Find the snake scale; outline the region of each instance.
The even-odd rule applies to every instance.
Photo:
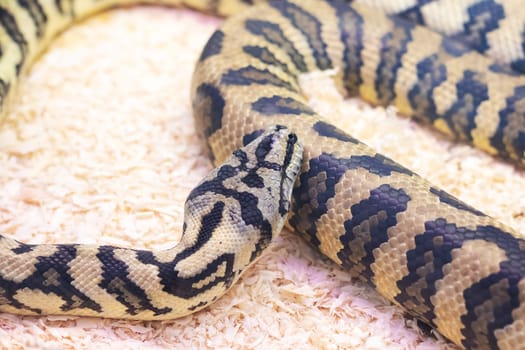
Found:
[[[356,1],[350,5],[336,1],[276,1],[250,8],[247,1],[146,1],[188,7],[225,16],[240,11],[213,34],[197,62],[192,87],[192,100],[196,125],[215,164],[221,164],[192,191],[187,199],[183,239],[174,248],[156,252],[106,246],[25,244],[0,235],[0,311],[27,315],[60,314],[150,320],[177,318],[204,308],[226,292],[286,224],[353,276],[369,283],[381,294],[462,347],[481,349],[519,349],[525,345],[525,243],[519,234],[436,187],[323,120],[309,107],[298,83],[298,76],[308,71],[334,69],[336,85],[347,95],[358,95],[375,105],[395,105],[400,112],[432,125],[455,140],[469,142],[491,154],[525,166],[525,79],[518,72],[525,72],[524,12],[517,1],[476,0],[454,1]],[[145,1],[125,0],[0,0],[0,101],[3,111],[19,79],[52,39],[74,21],[105,9]],[[421,26],[422,22],[446,34],[446,38]],[[387,15],[369,6],[382,6]],[[494,56],[489,59],[474,50]],[[449,14],[453,20],[439,21]]]

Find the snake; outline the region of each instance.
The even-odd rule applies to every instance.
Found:
[[[0,311],[23,315],[71,315],[138,320],[162,320],[182,317],[207,307],[228,291],[286,225],[355,278],[367,282],[382,295],[459,346],[468,349],[519,349],[525,344],[525,243],[521,234],[440,189],[331,124],[311,108],[297,79],[307,72],[332,70],[335,84],[345,96],[358,96],[374,105],[395,106],[399,112],[435,128],[456,141],[469,143],[520,168],[525,164],[525,60],[523,38],[525,17],[518,1],[472,0],[459,1],[357,0],[349,4],[338,0],[320,1],[277,0],[254,5],[249,1],[164,0],[158,1],[112,0],[0,0],[0,109],[4,115],[20,80],[53,39],[75,21],[110,8],[142,3],[183,6],[229,18],[209,39],[196,63],[190,92],[196,128],[216,168],[191,191],[186,201],[182,239],[170,249],[158,251],[140,250],[104,245],[57,244],[28,244],[0,234]],[[447,15],[462,21],[447,20]]]

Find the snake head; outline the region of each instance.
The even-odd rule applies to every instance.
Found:
[[[268,129],[246,146],[237,150],[223,163],[202,180],[198,186],[191,191],[185,206],[185,231],[181,242],[186,252],[192,252],[183,264],[191,271],[195,266],[202,265],[202,261],[222,260],[227,255],[233,258],[225,273],[230,273],[234,277],[238,276],[242,270],[257,258],[273,237],[281,232],[290,206],[290,200],[294,182],[300,167],[302,155],[302,147],[295,134],[281,126],[275,126]]]
[[[283,126],[272,126],[244,147],[234,151],[226,161],[211,172],[191,192],[186,202],[186,213],[200,221],[205,214],[211,212],[212,208],[219,206],[224,208],[219,218],[222,223],[230,219],[236,222],[234,226],[262,228],[266,226],[271,231],[266,234],[277,234],[281,230],[290,206],[290,200],[294,182],[300,168],[303,148],[296,135]],[[228,218],[224,217],[227,213]]]

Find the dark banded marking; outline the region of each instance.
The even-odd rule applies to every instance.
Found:
[[[221,53],[224,37],[224,33],[220,30],[216,30],[218,31],[215,31],[207,42],[200,56],[199,61],[203,61],[212,56],[217,55]]]
[[[197,239],[194,244],[188,247],[176,255],[175,259],[169,262],[159,262],[153,254],[149,251],[137,251],[137,259],[143,263],[157,266],[159,271],[158,275],[163,286],[163,290],[168,293],[184,299],[189,299],[199,294],[204,290],[223,282],[228,282],[232,275],[235,257],[234,254],[226,253],[218,257],[209,263],[204,270],[191,277],[180,277],[176,266],[179,262],[189,257],[201,248],[211,239],[214,232],[222,221],[225,206],[225,202],[219,201],[214,204],[212,209],[207,213],[203,215]],[[225,262],[226,266],[223,276],[218,276],[210,281],[206,285],[195,287],[197,283],[219,272],[219,267],[224,265]]]
[[[237,150],[232,153],[240,162],[239,166],[235,167],[228,165],[223,165],[220,169],[218,173],[218,177],[224,180],[238,175],[240,171],[246,172],[246,174],[241,178],[241,182],[245,184],[250,188],[265,188],[264,180],[257,172],[257,168],[248,168],[247,164],[249,163],[248,155],[242,150]]]
[[[412,35],[412,31],[416,25],[397,17],[391,17],[390,20],[393,26],[391,30],[381,38],[381,46],[379,50],[380,54],[380,62],[376,70],[376,78],[374,82],[378,100],[378,103],[385,106],[390,104],[395,98],[395,84],[397,80],[397,72],[402,66],[402,57],[406,54],[408,45],[413,40]]]
[[[243,51],[249,55],[259,60],[263,63],[267,65],[277,67],[287,74],[288,77],[295,79],[290,72],[288,67],[285,63],[281,61],[266,47],[247,45],[243,47]]]
[[[225,180],[232,177],[236,176],[239,172],[241,167],[243,167],[244,164],[248,162],[248,160],[245,152],[241,150],[236,150],[233,154],[241,163],[240,167],[235,167],[228,164],[223,165],[219,170],[218,169],[217,175],[221,180]]]
[[[34,308],[28,305],[22,303],[15,298],[14,297],[19,289],[19,284],[12,281],[13,280],[5,279],[0,275],[0,303],[4,305],[9,305],[15,308],[32,312],[36,314],[42,314],[42,310],[38,308]]]
[[[18,0],[18,4],[27,11],[29,15],[35,26],[37,38],[41,38],[44,36],[47,23],[47,16],[39,2],[35,0]]]
[[[290,166],[292,159],[293,153],[296,147],[297,147],[298,139],[296,134],[290,134],[287,141],[286,152],[281,171],[285,175],[287,170]],[[283,190],[285,181],[289,180],[283,176],[281,177],[280,186],[279,213],[281,216],[285,217],[288,213],[290,209],[290,198],[287,198]]]
[[[258,207],[259,203],[259,200],[257,196],[251,193],[225,187],[223,183],[224,178],[217,177],[203,182],[191,191],[186,202],[190,202],[197,197],[207,194],[214,194],[219,195],[236,200],[239,204],[241,211],[240,215],[245,224],[258,228],[261,232],[262,239],[269,241],[272,236],[272,228],[270,223],[266,220]],[[254,167],[266,166],[274,163],[264,162],[260,162]],[[231,170],[227,170],[228,174],[231,174]],[[232,166],[224,165],[229,168]]]
[[[371,156],[352,156],[348,158],[337,158],[331,154],[323,153],[318,157],[310,159],[308,170],[303,172],[299,178],[299,185],[294,188],[293,195],[293,214],[289,221],[296,231],[302,234],[313,246],[317,246],[321,243],[316,236],[317,232],[317,222],[320,217],[328,212],[328,201],[334,197],[336,193],[335,187],[347,171],[358,169],[364,169],[371,173],[382,177],[386,177],[396,173],[404,174],[412,176],[412,172],[406,169],[387,158],[381,155]],[[316,191],[309,190],[312,188],[317,189]]]
[[[181,260],[187,257],[200,249],[205,244],[210,240],[214,232],[220,224],[222,220],[225,207],[225,203],[222,201],[218,201],[214,203],[214,204],[212,209],[207,213],[203,215],[200,222],[200,226],[198,235],[199,239],[195,243],[195,244],[188,248],[179,255]],[[191,192],[188,198],[195,198]]]
[[[499,74],[511,76],[518,77],[521,75],[518,71],[513,69],[509,66],[504,64],[493,63],[488,66],[488,70],[491,72]]]
[[[57,8],[58,12],[65,16],[70,16],[68,17],[75,18],[74,1],[76,0],[54,0],[55,7]]]
[[[510,63],[510,67],[514,70],[522,74],[525,74],[525,57],[522,57],[515,60]],[[523,56],[525,56],[525,24],[521,30],[521,50],[523,54]]]
[[[150,251],[141,251],[137,253],[137,258],[143,263],[157,266],[159,271],[158,275],[163,286],[163,290],[168,293],[185,299],[189,299],[198,295],[203,291],[213,287],[221,283],[225,283],[226,289],[233,281],[233,269],[235,258],[235,254],[231,253],[225,253],[219,256],[207,264],[205,269],[198,273],[190,277],[180,277],[176,266],[179,262],[193,254],[211,239],[212,235],[222,220],[225,205],[224,202],[216,202],[209,213],[203,215],[197,239],[194,245],[188,247],[177,255],[174,260],[167,262],[159,262]],[[208,279],[216,274],[216,276],[203,286],[195,287],[198,283]],[[218,274],[220,266],[224,267],[224,273]]]
[[[247,145],[258,137],[264,133],[264,129],[260,129],[252,132],[243,136],[242,141],[243,146],[245,146]]]
[[[271,97],[263,97],[252,103],[252,109],[262,114],[271,116],[284,114],[289,115],[299,115],[303,114],[310,115],[314,115],[315,113],[309,106],[292,98],[288,97],[283,97],[275,95]]]
[[[397,14],[396,15],[406,20],[416,24],[424,25],[425,19],[425,18],[422,12],[422,6],[418,5],[403,10]]]
[[[75,245],[61,245],[57,247],[56,252],[49,256],[41,256],[37,258],[37,262],[34,267],[35,271],[28,277],[19,283],[8,281],[2,286],[15,287],[17,291],[26,288],[29,290],[38,290],[46,294],[50,294],[59,295],[64,303],[61,307],[61,311],[67,311],[75,309],[87,309],[98,312],[102,312],[102,307],[75,287],[74,280],[69,273],[69,265],[77,256],[77,250]],[[16,295],[15,291],[12,295]]]
[[[462,43],[460,46],[465,50],[474,50],[483,53],[491,49],[489,37],[490,33],[500,28],[500,23],[507,15],[500,1],[490,0],[479,0],[468,7],[464,13],[468,18],[463,24],[460,31],[445,38],[445,40],[457,43]],[[426,5],[437,0],[417,0],[415,4],[401,10],[394,15],[416,24],[427,25],[427,16],[432,17],[431,11],[424,11]],[[515,72],[525,73],[525,58],[518,58],[504,65],[506,65]],[[525,55],[525,27],[521,31],[522,35],[521,56]]]
[[[306,64],[304,58],[300,52],[296,49],[294,44],[288,39],[278,24],[266,21],[249,19],[245,21],[245,26],[248,31],[253,34],[262,37],[268,42],[275,45],[285,52],[286,52],[297,69],[301,72],[306,72],[307,70]]]
[[[22,67],[26,59],[28,52],[28,44],[15,19],[7,9],[0,7],[0,24],[4,29],[6,33],[13,42],[18,46],[21,56],[19,61],[16,65],[16,74],[19,75]]]
[[[209,84],[201,84],[196,90],[196,94],[193,100],[193,106],[194,114],[202,118],[202,123],[207,127],[203,128],[205,138],[207,139],[217,131],[222,128],[222,120],[225,101],[219,89],[213,85]]]
[[[412,176],[415,174],[408,169],[398,164],[389,158],[384,156],[380,154],[377,154],[373,156],[364,155],[362,156],[353,156],[350,158],[351,162],[355,164],[355,168],[360,168],[365,169],[369,172],[378,176],[383,177],[392,175],[394,173],[404,174],[405,175]]]
[[[34,245],[24,244],[21,243],[18,247],[14,248],[11,249],[12,252],[16,254],[22,254],[27,253],[33,251],[33,250],[35,247]]]
[[[327,52],[327,45],[322,37],[322,24],[317,17],[308,12],[304,9],[294,4],[287,1],[276,1],[274,2],[270,2],[270,5],[279,11],[286,18],[291,22],[291,24],[301,32],[307,41],[312,52],[311,53],[315,60],[317,68],[324,70],[332,68],[332,62]]]
[[[485,214],[468,205],[461,201],[444,191],[434,187],[431,187],[429,192],[435,195],[439,198],[440,202],[451,206],[459,210],[466,211],[471,213],[477,216],[486,216]]]
[[[14,297],[19,289],[20,288],[20,284],[9,279],[4,279],[0,273],[0,304],[10,305],[21,310],[25,310],[33,312],[37,314],[41,314],[42,310],[30,306],[22,303]],[[33,250],[34,245],[19,243],[18,247],[11,249],[11,251],[18,254],[22,254]],[[0,235],[0,244],[2,240],[7,239]]]
[[[158,270],[158,275],[163,286],[163,291],[172,295],[185,299],[190,299],[222,283],[225,290],[232,284],[238,272],[234,271],[235,254],[231,253],[225,253],[210,261],[202,271],[190,277],[180,277],[175,265],[181,260],[176,259],[171,262],[159,262],[150,251],[138,251],[137,256],[142,263],[157,266]],[[208,281],[204,285],[202,281]],[[197,287],[200,283],[202,286]]]
[[[435,314],[433,309],[433,305],[430,299],[436,292],[436,288],[435,283],[444,277],[442,268],[445,264],[450,263],[452,259],[450,243],[447,241],[453,238],[443,229],[447,222],[443,219],[436,220],[438,221],[426,223],[425,226],[426,231],[422,234],[415,237],[415,248],[406,253],[407,259],[407,267],[410,273],[396,283],[401,292],[394,299],[402,305],[411,304],[410,310],[419,310],[415,316],[419,317],[426,322],[434,325]]]
[[[257,166],[253,169],[249,169],[248,174],[257,174],[257,168],[268,168],[280,172],[279,201],[279,214],[283,217],[288,214],[290,203],[289,199],[287,198],[283,189],[284,184],[287,178],[285,178],[286,172],[290,164],[292,155],[297,142],[297,138],[295,134],[290,134],[287,141],[284,159],[282,165],[277,163],[269,162],[265,159],[267,155],[274,147],[275,140],[273,135],[269,135],[260,141],[256,149],[255,153],[257,160]],[[276,130],[280,130],[285,127],[280,126],[276,126]],[[265,239],[262,243],[267,244],[270,242]],[[261,248],[264,246],[258,246]]]
[[[416,83],[410,90],[407,95],[412,109],[414,118],[430,124],[441,116],[437,112],[436,105],[433,96],[433,91],[436,88],[447,79],[447,71],[446,67],[441,60],[437,53],[430,56],[424,59],[416,65],[417,77],[418,79]]]
[[[425,223],[425,231],[415,237],[415,248],[407,252],[407,266],[409,274],[396,283],[401,292],[394,298],[402,305],[411,304],[410,309],[426,310],[416,315],[432,325],[435,318],[434,308],[431,299],[436,293],[436,283],[444,277],[444,267],[452,261],[452,252],[457,248],[461,248],[466,241],[477,240],[493,243],[506,252],[507,260],[501,263],[499,271],[472,285],[463,292],[466,303],[467,313],[461,319],[464,326],[462,333],[466,337],[462,344],[467,348],[477,348],[478,342],[477,335],[487,335],[491,348],[497,348],[494,332],[513,322],[506,315],[512,315],[512,311],[519,307],[518,292],[518,284],[521,277],[525,275],[525,266],[521,263],[525,258],[525,251],[518,240],[508,233],[492,226],[478,226],[475,231],[464,227],[459,227],[442,218]],[[498,319],[498,323],[479,324],[479,320],[483,317],[490,319],[493,315]],[[500,295],[516,295],[513,301],[501,299]],[[498,284],[504,275],[508,282],[508,286]],[[480,307],[489,301],[493,304],[488,309]],[[479,313],[494,312],[499,314],[483,315]],[[416,301],[421,304],[415,306]],[[486,344],[482,339],[481,344]]]
[[[481,103],[489,99],[488,87],[482,79],[478,79],[478,73],[466,69],[463,73],[463,78],[456,83],[456,100],[449,109],[443,115],[443,119],[447,124],[457,139],[462,140],[472,141],[472,132],[476,127],[476,123],[475,119],[477,115],[477,110]]]
[[[497,329],[503,328],[508,324],[513,323],[512,310],[519,307],[519,289],[516,287],[517,283],[512,283],[502,270],[484,278],[465,291],[464,296],[469,295],[471,299],[466,299],[466,308],[469,310],[467,314],[462,316],[461,320],[470,319],[470,327],[462,329],[462,334],[470,338],[462,343],[467,344],[468,348],[482,348],[484,344],[489,344],[488,349],[498,349],[498,343],[494,333]],[[476,312],[476,309],[496,306],[491,312],[489,320],[485,319],[487,315],[482,312]],[[472,329],[484,330],[475,334]],[[470,292],[476,291],[475,296]],[[496,320],[488,321],[493,318]]]
[[[314,124],[313,128],[318,134],[319,136],[331,138],[344,142],[348,142],[358,144],[359,142],[358,140],[348,135],[343,131],[330,124],[323,121],[318,121]]]
[[[497,341],[495,335],[496,330],[501,329],[513,323],[512,313],[520,307],[520,294],[518,285],[525,274],[525,265],[521,262],[525,261],[525,251],[518,240],[513,239],[510,234],[492,226],[478,227],[478,233],[482,238],[495,244],[506,252],[507,259],[500,264],[500,270],[481,280],[465,290],[463,294],[466,301],[466,306],[468,313],[460,318],[465,326],[462,332],[466,339],[463,343],[467,349],[479,344],[486,344],[485,339],[476,339],[476,334],[480,337],[484,333],[476,331],[480,325],[487,328],[488,345],[492,348],[497,348]],[[478,311],[484,305],[493,305],[494,320],[486,324],[478,325],[477,318]]]
[[[222,121],[224,113],[225,101],[219,89],[213,85],[204,83],[195,89],[195,94],[192,99],[192,106],[197,128],[201,133],[202,140],[205,140],[204,146],[211,161],[214,162],[215,160],[214,154],[209,140],[213,134],[222,128]]]
[[[440,48],[449,55],[453,57],[460,57],[475,50],[472,48],[466,45],[461,41],[457,39],[451,39],[453,38],[443,36],[441,39]]]
[[[10,84],[5,82],[4,80],[0,78],[0,111],[2,111],[4,107],[6,97],[10,89]],[[1,55],[0,57],[1,59]]]
[[[195,311],[207,305],[209,303],[205,301],[202,301],[194,305],[188,307],[188,310],[191,311]]]
[[[383,243],[389,241],[388,229],[397,225],[397,220],[396,215],[406,211],[408,203],[411,199],[403,189],[398,189],[386,184],[370,191],[370,197],[356,204],[352,205],[350,209],[352,213],[352,218],[344,222],[345,233],[339,238],[344,248],[337,253],[343,267],[351,271],[357,266],[358,270],[351,275],[355,276],[359,275],[361,279],[375,286],[373,280],[374,275],[371,267],[375,260],[374,251],[377,248]]]
[[[506,16],[503,6],[498,1],[492,0],[481,0],[472,4],[466,9],[465,14],[469,17],[463,24],[462,29],[457,33],[444,38],[444,40],[458,44],[457,49],[461,47],[464,52],[474,50],[483,53],[490,49],[489,34],[500,27],[500,21],[504,20]],[[416,24],[427,25],[427,21],[424,12],[425,5],[433,2],[436,0],[417,0],[417,4],[410,6],[395,15]],[[525,73],[525,59],[519,58],[510,62],[508,66],[515,72]],[[523,37],[521,51],[525,55],[525,27],[521,32]],[[451,48],[453,46],[443,46],[444,49]],[[426,11],[427,17],[431,11]]]
[[[445,40],[461,44],[460,46],[466,50],[474,50],[483,53],[490,49],[489,34],[499,28],[499,22],[506,17],[503,6],[495,0],[480,0],[470,5],[466,10],[464,14],[468,17],[463,24],[459,32],[445,38]],[[395,15],[411,22],[422,25],[427,25],[426,17],[424,14],[425,5],[433,2],[436,0],[418,0],[416,4],[405,9]],[[517,59],[509,64],[515,72],[525,73],[525,60],[521,59]],[[525,53],[525,44],[522,48],[522,52]],[[432,12],[426,11],[427,16]],[[525,33],[525,28],[522,32]]]
[[[168,313],[172,311],[168,306],[160,309],[151,304],[147,293],[130,278],[129,279],[128,265],[124,262],[118,259],[115,255],[116,248],[109,246],[101,246],[96,256],[100,261],[102,265],[102,279],[99,284],[99,286],[115,297],[120,303],[126,307],[126,312],[132,315],[136,315],[141,312],[146,311],[151,311],[156,315],[160,315]]]
[[[499,123],[497,128],[490,140],[491,145],[498,150],[500,156],[505,159],[522,159],[525,151],[525,122],[523,118],[525,114],[525,85],[519,86],[514,89],[514,94],[506,99],[506,105],[504,109],[500,110],[498,114],[499,118]],[[514,137],[513,133],[517,134]]]
[[[242,177],[241,181],[245,184],[250,188],[264,188],[265,184],[263,178],[254,171],[250,171],[248,174],[243,177]]]
[[[287,164],[288,148],[288,143],[286,148],[285,158],[282,165],[277,163],[266,160],[266,158],[271,151],[274,150],[274,145],[276,140],[274,135],[270,134],[259,141],[254,153],[256,157],[257,163],[253,167],[248,166],[249,161],[248,154],[244,150],[240,149],[233,152],[233,155],[239,160],[240,164],[235,168],[248,173],[253,172],[257,172],[258,169],[264,168],[276,171],[281,171],[289,165],[289,158]],[[295,135],[291,134],[288,142],[291,142],[291,139],[295,138],[294,144],[297,140]],[[220,167],[221,171],[223,167],[232,167],[226,164]],[[283,128],[279,126],[276,126],[276,131]]]
[[[211,239],[214,232],[220,224],[223,219],[223,215],[225,207],[225,203],[222,201],[216,201],[210,211],[202,216],[199,229],[198,238],[193,245],[189,246],[183,251],[177,255],[177,262],[182,260],[188,257],[200,249]],[[192,192],[189,197],[194,198],[197,196],[192,196]]]
[[[459,34],[452,37],[458,39],[467,45],[482,53],[490,49],[488,38],[489,33],[499,28],[499,22],[505,18],[505,13],[502,5],[493,0],[483,0],[469,6],[467,10],[468,20],[463,25],[463,31]]]
[[[293,134],[289,134],[287,141],[284,160],[282,164],[273,163],[265,159],[275,146],[276,138],[275,134],[269,134],[260,141],[254,153],[257,160],[257,164],[253,169],[249,169],[250,172],[255,172],[260,168],[264,168],[271,169],[280,173],[279,196],[279,214],[283,217],[287,216],[290,205],[290,200],[286,198],[283,189],[284,182],[286,181],[285,176],[290,165],[293,151],[297,142],[297,137]],[[261,255],[264,250],[269,244],[272,238],[272,224],[261,215],[258,206],[258,200],[253,202],[253,207],[250,214],[252,217],[248,219],[241,215],[246,224],[259,228],[261,236],[250,256],[250,261],[252,261]],[[275,132],[284,129],[285,127],[278,125],[274,127]],[[240,206],[245,206],[244,202],[237,198],[240,202]]]
[[[297,91],[297,89],[290,83],[280,78],[266,69],[259,69],[252,66],[247,66],[236,70],[231,69],[224,73],[221,78],[221,83],[226,85],[249,86],[253,84],[262,85],[270,85],[284,88],[290,91]]]
[[[523,158],[525,155],[525,130],[523,129],[519,131],[517,135],[512,142],[511,142],[514,147],[514,152],[519,159]]]
[[[274,139],[273,135],[268,135],[263,138],[258,143],[255,151],[255,155],[257,160],[257,166],[259,166],[266,162],[265,158],[270,152],[273,149]],[[274,163],[275,165],[274,169],[279,169],[279,165]]]
[[[362,83],[361,68],[363,64],[363,60],[361,56],[363,48],[363,29],[364,19],[354,9],[339,2],[335,1],[329,3],[335,8],[338,21],[338,25],[340,33],[340,41],[344,44],[343,53],[343,63],[344,67],[343,74],[343,82],[346,90],[350,96],[355,96],[359,94],[359,87]]]

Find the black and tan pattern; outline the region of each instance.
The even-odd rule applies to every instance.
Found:
[[[278,1],[246,11],[226,22],[204,47],[194,74],[192,98],[197,126],[215,163],[226,161],[192,191],[187,202],[183,241],[174,248],[161,252],[139,251],[107,246],[60,245],[28,245],[0,235],[0,311],[24,314],[70,314],[137,319],[164,319],[182,316],[205,307],[221,296],[259,255],[281,229],[289,208],[288,225],[354,276],[368,282],[390,300],[462,347],[482,349],[518,349],[525,343],[525,242],[517,233],[453,197],[324,121],[308,104],[298,83],[298,75],[308,71],[334,69],[337,86],[374,104],[395,105],[403,113],[428,123],[456,140],[465,141],[521,166],[525,164],[525,78],[495,61],[503,59],[519,71],[523,61],[523,17],[519,19],[516,2],[491,0],[439,1],[369,1],[398,16],[385,15],[357,0],[352,6],[338,1]],[[3,107],[21,74],[55,34],[74,20],[115,5],[126,4],[133,0],[8,0],[0,5],[0,98]],[[184,5],[226,15],[245,7],[246,3],[187,1]],[[498,50],[501,36],[508,36],[515,50],[510,54]],[[443,37],[416,24],[425,23],[456,38]],[[446,24],[439,14],[444,12],[455,14]],[[474,49],[494,55],[496,60],[479,55]],[[461,23],[463,34],[456,33]]]
[[[246,146],[238,150],[225,162],[206,177],[190,194],[186,202],[183,238],[174,248],[159,252],[125,249],[108,246],[59,245],[28,245],[0,235],[0,310],[24,314],[68,314],[137,319],[167,319],[179,317],[203,308],[227,291],[245,269],[258,258],[274,236],[281,231],[290,207],[290,198],[294,181],[300,166],[302,147],[296,136],[281,126],[271,128]]]
[[[525,22],[523,15],[523,3],[518,0],[476,0],[470,1],[436,0],[400,1],[378,0],[371,1],[363,0],[354,0],[360,3],[369,3],[413,23],[423,24],[434,30],[464,43],[479,52],[491,55],[500,63],[509,64],[516,72],[525,73],[525,38],[524,34]]]

